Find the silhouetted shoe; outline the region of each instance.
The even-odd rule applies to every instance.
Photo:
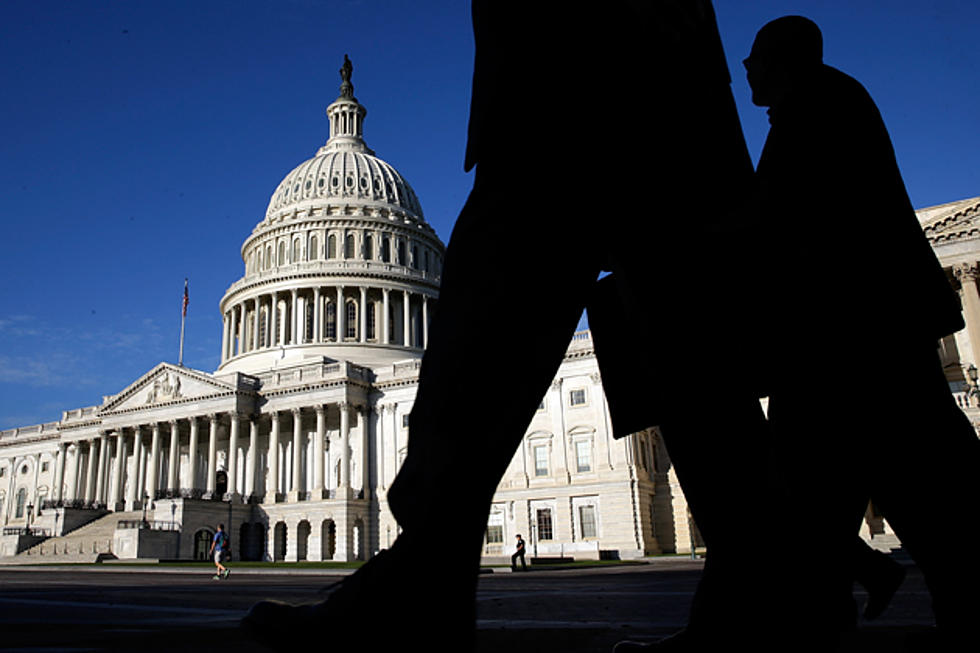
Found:
[[[475,612],[472,588],[467,595],[466,584],[455,582],[454,578],[466,576],[461,569],[457,574],[425,574],[418,562],[425,559],[411,554],[416,548],[405,544],[401,535],[393,547],[376,555],[356,572],[342,581],[326,600],[318,603],[295,605],[269,599],[255,604],[242,619],[241,625],[251,638],[274,650],[292,651],[308,637],[328,635],[331,646],[344,650],[364,647],[367,636],[373,649],[410,650],[417,644],[429,651],[469,651],[475,644]]]
[[[869,574],[862,580],[868,595],[863,611],[864,619],[873,620],[880,616],[887,607],[904,580],[906,573],[906,569],[887,556],[882,555],[880,559],[887,562],[877,562],[873,573]]]
[[[646,643],[626,640],[616,643],[612,653],[680,653],[708,651],[707,642],[685,629],[655,642]]]

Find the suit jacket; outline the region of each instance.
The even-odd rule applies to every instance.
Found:
[[[900,344],[931,343],[963,327],[959,300],[923,234],[906,191],[883,120],[871,97],[857,81],[830,66],[821,66],[799,80],[795,90],[784,103],[770,110],[771,129],[757,168],[769,260],[765,282],[770,303],[773,357],[798,366],[805,355],[814,363],[841,355],[853,356],[864,339],[873,340],[880,356],[894,356]]]

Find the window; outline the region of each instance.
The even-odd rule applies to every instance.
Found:
[[[419,256],[419,251],[417,246],[412,246],[412,261],[411,261],[413,269],[419,269],[419,263],[420,259]]]
[[[325,333],[325,337],[330,340],[335,340],[337,337],[337,325],[336,302],[328,302],[326,308]]]
[[[537,537],[539,541],[552,540],[553,538],[552,513],[550,508],[543,508],[536,511]]]
[[[548,455],[548,445],[538,445],[533,448],[535,471],[535,476],[546,476],[549,474]]]
[[[311,302],[305,302],[305,316],[304,337],[305,341],[312,341],[314,333],[314,304]]]
[[[404,414],[402,417],[402,427],[404,428],[408,428],[409,424],[409,414]]]
[[[401,266],[406,266],[406,246],[404,240],[398,240],[397,245],[397,264]]]
[[[579,507],[579,520],[580,534],[583,539],[597,538],[596,517],[595,505],[583,505]]]
[[[369,234],[365,236],[364,243],[364,255],[365,259],[370,260],[374,258],[374,238]]]
[[[298,263],[300,260],[300,241],[297,239],[293,241],[292,246],[290,262],[293,263]]]
[[[49,462],[45,461],[41,463],[41,473],[48,472],[49,468]]]
[[[344,257],[347,259],[352,259],[355,255],[355,240],[354,235],[350,234],[346,236],[345,241]]]
[[[381,244],[381,260],[386,263],[390,262],[391,257],[390,246],[390,239],[386,237],[382,237]]]
[[[369,301],[367,304],[367,331],[366,338],[369,340],[377,340],[376,327],[376,318],[377,304],[373,301]]]
[[[581,439],[574,442],[576,458],[576,468],[578,472],[591,472],[592,450],[591,443],[589,440]]]
[[[577,389],[569,391],[569,406],[578,406],[585,405],[586,401],[586,396],[585,389]]]
[[[278,265],[282,266],[285,264],[286,252],[285,247],[285,243],[280,242],[278,248]]]
[[[265,264],[265,268],[267,269],[271,268],[273,263],[272,246],[270,245],[266,247]]]
[[[332,234],[328,236],[327,244],[327,258],[332,259],[336,258],[337,254],[336,236]]]
[[[24,516],[24,512],[26,503],[26,489],[22,488],[17,492],[16,499],[15,518],[21,518]]]
[[[491,524],[487,526],[486,537],[486,541],[487,545],[503,545],[503,526],[500,524]]]
[[[310,238],[309,253],[308,260],[316,260],[319,254],[318,249],[318,240],[315,235]]]
[[[348,301],[346,307],[346,329],[345,338],[356,339],[358,335],[357,330],[357,304],[353,301]]]

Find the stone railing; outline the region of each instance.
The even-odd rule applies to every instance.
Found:
[[[145,529],[157,531],[181,531],[181,523],[174,521],[163,521],[155,520],[151,521],[147,520],[136,519],[134,520],[120,520],[117,524],[117,529],[125,530],[132,529]]]
[[[53,536],[49,529],[29,527],[3,527],[3,535],[7,536],[11,535],[35,537],[44,538]]]

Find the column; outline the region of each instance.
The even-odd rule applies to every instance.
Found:
[[[80,498],[80,477],[79,479],[81,456],[81,446],[80,442],[73,443],[74,450],[72,463],[71,484],[69,487],[69,494],[68,499],[74,501]]]
[[[316,287],[314,290],[314,310],[313,314],[314,326],[313,328],[314,332],[313,342],[318,344],[321,340],[322,328],[322,302],[320,292],[320,288]]]
[[[428,298],[426,295],[422,295],[422,318],[423,338],[422,347],[426,349],[428,340],[428,330],[429,324],[427,302],[428,304]]]
[[[126,494],[126,509],[131,510],[135,509],[135,503],[143,498],[137,495],[139,484],[140,460],[142,456],[142,451],[141,431],[139,426],[134,426],[134,440],[132,461],[128,472],[129,482]]]
[[[222,362],[226,361],[229,358],[228,353],[228,327],[229,321],[227,311],[223,315],[222,345],[221,353],[222,351]]]
[[[389,317],[390,313],[389,304],[389,296],[390,290],[384,287],[383,292],[383,313],[382,318],[383,340],[384,344],[390,344],[390,340]]]
[[[253,332],[253,339],[252,350],[257,350],[261,347],[260,334],[260,301],[258,296],[253,299],[254,309]]]
[[[280,428],[278,411],[271,412],[271,426],[269,444],[269,449],[267,459],[268,469],[265,503],[275,503],[279,487],[279,428]],[[270,531],[270,540],[272,535]]]
[[[176,492],[179,488],[178,478],[179,442],[179,430],[177,420],[172,420],[169,422],[170,432],[170,440],[168,465],[167,490],[171,492]]]
[[[124,463],[126,456],[126,451],[125,438],[123,430],[116,431],[116,447],[115,468],[114,472],[115,476],[109,498],[109,504],[113,510],[120,510],[125,508],[121,504],[123,481]]]
[[[244,354],[247,350],[245,334],[246,320],[245,305],[243,301],[236,306],[238,316],[238,320],[237,324],[238,328],[238,354]]]
[[[360,465],[362,498],[367,500],[370,494],[369,479],[369,421],[370,411],[366,405],[357,406],[360,424]]]
[[[85,494],[85,500],[86,504],[91,504],[95,499],[95,471],[96,451],[95,438],[88,441],[88,455]]]
[[[337,339],[337,343],[342,343],[346,335],[346,308],[343,299],[343,286],[338,286],[336,290],[336,300],[337,304],[336,311]]]
[[[197,480],[198,476],[198,459],[199,437],[199,425],[197,416],[193,416],[189,418],[190,425],[189,446],[189,456],[188,477],[185,481],[185,485],[188,490],[195,490],[199,489]],[[192,493],[193,497],[197,495]]]
[[[351,498],[350,471],[350,443],[349,404],[345,402],[339,403],[340,417],[340,433],[341,461],[340,476],[338,480],[338,498],[342,498],[347,499]],[[340,534],[338,528],[338,538]]]
[[[246,497],[250,497],[256,494],[255,490],[256,460],[258,452],[258,446],[259,424],[257,414],[250,417],[249,423],[250,427],[249,432],[249,444],[246,456],[246,476],[244,486],[244,492]]]
[[[298,289],[292,289],[291,292],[292,297],[291,308],[291,339],[292,344],[296,344],[300,342],[300,321],[298,313]]]
[[[214,414],[209,414],[209,432],[208,455],[207,471],[206,492],[208,497],[212,497],[216,489],[217,439],[218,415]]]
[[[966,325],[967,335],[971,344],[973,364],[980,368],[980,294],[978,294],[978,287],[977,280],[980,275],[977,265],[971,263],[957,265],[953,267],[954,274],[961,284],[961,300],[963,308],[963,314]]]
[[[147,464],[147,485],[149,494],[149,498],[151,502],[156,498],[159,487],[159,480],[158,476],[160,459],[160,450],[161,446],[160,439],[160,423],[154,422],[152,426],[152,433],[150,454],[150,458]]]
[[[227,459],[228,491],[229,495],[233,497],[239,496],[238,479],[238,442],[239,436],[241,415],[237,412],[230,412],[229,417],[231,421]]]
[[[314,445],[314,463],[313,467],[314,473],[313,490],[315,499],[323,499],[324,478],[325,436],[325,407],[319,404],[315,407],[316,413],[316,433]]]
[[[96,479],[95,501],[100,504],[106,504],[106,484],[105,482],[107,470],[108,448],[108,432],[102,432],[99,437],[99,450],[98,469]]]
[[[412,347],[412,342],[410,324],[410,297],[408,291],[402,291],[403,297],[403,344],[407,347]]]
[[[302,416],[301,409],[297,408],[291,409],[293,424],[292,449],[292,474],[289,497],[289,501],[298,501],[301,488],[302,443]]]
[[[67,449],[64,442],[59,442],[58,445],[55,480],[54,497],[55,502],[62,502],[64,498],[63,494],[64,478],[64,474],[66,462]]]
[[[367,288],[361,285],[360,290],[359,326],[359,343],[366,343],[367,321]]]

